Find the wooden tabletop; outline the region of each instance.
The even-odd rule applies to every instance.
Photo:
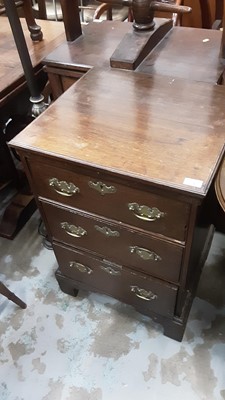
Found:
[[[14,90],[24,83],[24,74],[12,34],[8,19],[2,16],[0,19],[0,93],[0,106],[5,102],[8,95]],[[64,41],[65,41],[65,37],[64,26],[62,22],[48,21],[41,20],[36,22],[41,26],[44,37],[43,41],[39,42],[32,42],[25,20],[21,18],[21,21],[32,63],[34,67],[38,66],[42,61],[45,56]]]
[[[224,70],[225,66],[224,60],[221,60],[220,55],[220,51],[222,32],[215,30],[193,28],[175,27],[168,33],[166,38],[150,53],[138,68],[137,71],[149,74],[157,74],[170,76],[175,78],[178,77],[192,81],[199,81],[213,83],[219,82]]]
[[[192,28],[174,27],[161,42],[140,65],[136,71],[148,74],[157,74],[183,78],[184,79],[214,83],[218,82],[224,70],[225,66],[220,57],[220,46],[222,34],[221,31]],[[126,34],[130,34],[133,30],[132,23],[124,23],[112,21],[105,21],[100,23],[93,23],[82,27],[84,33],[74,42],[65,42],[46,56],[44,62],[48,65],[65,67],[71,69],[86,71],[92,67],[107,67],[110,63],[110,58],[119,44]]]
[[[68,68],[82,70],[86,71],[92,67],[109,66],[110,64],[110,57],[126,33],[134,31],[131,23],[122,23],[119,21],[108,21],[96,22],[98,21],[82,26],[83,35],[73,42],[65,42],[46,56],[44,60],[45,64],[53,66],[64,66]]]
[[[188,192],[193,196],[202,197],[206,194],[224,154],[225,91],[223,86],[194,82],[183,79],[157,75],[151,76],[144,74],[107,68],[103,69],[95,67],[91,70],[66,92],[37,119],[10,143],[14,146],[59,156],[79,162],[127,175],[141,178],[146,181]]]

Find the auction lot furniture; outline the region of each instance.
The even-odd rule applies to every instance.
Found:
[[[45,59],[51,82],[59,80],[58,86],[54,85],[56,101],[38,118],[9,143],[20,155],[54,249],[59,266],[56,276],[62,291],[75,296],[80,288],[110,295],[128,304],[162,324],[165,335],[181,341],[201,271],[208,253],[213,233],[209,215],[210,207],[209,192],[224,155],[224,108],[223,65],[220,61],[219,55],[222,33],[186,28],[173,28],[158,46],[150,52],[138,66],[133,67],[130,56],[135,46],[126,49],[123,45],[133,34],[132,24],[107,21],[99,24],[93,23],[83,28],[83,35],[70,43],[64,43]],[[81,76],[64,94],[64,82],[67,86]],[[163,22],[155,20],[157,27]],[[118,69],[116,64],[122,53]],[[185,46],[181,40],[186,37]]]

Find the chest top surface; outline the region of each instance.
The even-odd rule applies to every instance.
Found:
[[[137,177],[147,181],[190,192],[201,196],[205,195],[217,169],[224,152],[224,133],[225,115],[224,104],[225,96],[224,87],[205,83],[192,83],[182,79],[176,79],[164,76],[153,76],[120,70],[94,68],[85,75],[11,142],[13,146],[63,158],[115,172],[125,175]]]

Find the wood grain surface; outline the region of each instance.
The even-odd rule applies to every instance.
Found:
[[[124,174],[131,175],[168,186],[195,193],[201,196],[205,195],[221,160],[224,152],[224,125],[225,121],[224,102],[225,96],[224,87],[203,83],[190,82],[186,80],[162,76],[148,76],[144,74],[119,70],[101,69],[94,68],[90,71],[65,93],[40,117],[21,133],[11,142],[12,146],[36,150],[45,154],[55,155],[90,165]]]

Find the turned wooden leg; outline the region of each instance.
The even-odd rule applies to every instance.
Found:
[[[31,37],[33,41],[39,41],[43,39],[43,34],[41,30],[41,27],[37,25],[33,15],[32,5],[30,0],[24,0],[23,5],[23,10],[27,25],[30,32]],[[5,7],[7,16],[8,16],[11,25],[18,24],[19,18],[17,11],[16,5],[15,5],[14,1],[8,0],[4,0]]]
[[[18,305],[20,307],[24,309],[28,306],[19,298],[13,293],[1,282],[0,283],[0,294],[1,294],[6,297],[11,301]]]
[[[34,41],[41,41],[43,38],[43,34],[41,30],[41,28],[36,22],[33,15],[32,5],[30,0],[24,0],[23,8],[24,14],[27,24],[28,28],[30,32],[31,39]]]

